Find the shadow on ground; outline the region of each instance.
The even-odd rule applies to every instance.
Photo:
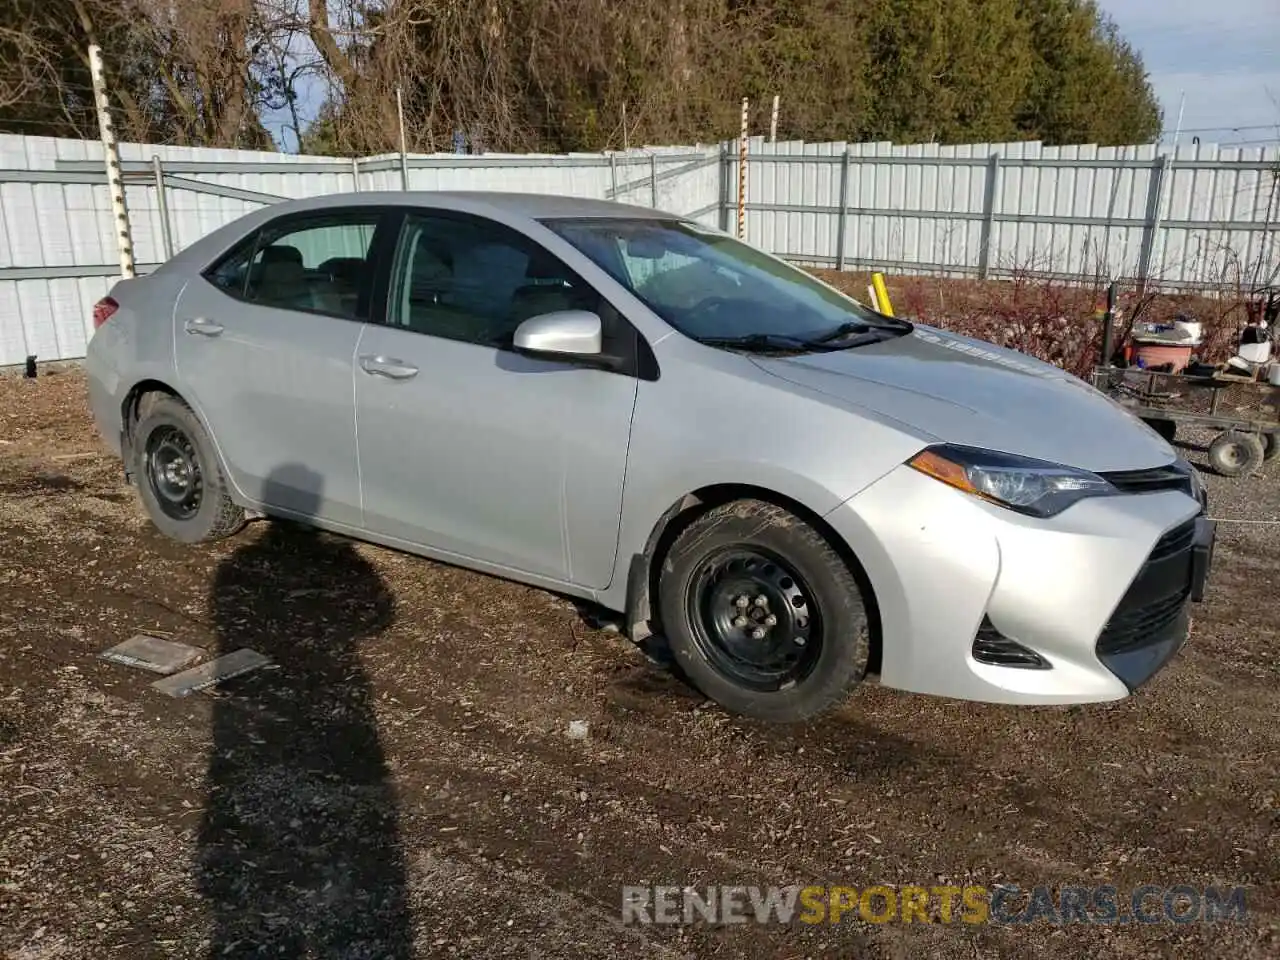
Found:
[[[210,599],[219,655],[248,646],[270,657],[276,667],[231,683],[215,703],[207,805],[199,839],[198,880],[216,920],[209,958],[258,956],[403,958],[410,956],[412,941],[396,801],[379,736],[369,682],[360,663],[358,646],[378,636],[392,621],[396,603],[380,576],[348,543],[301,526],[276,521],[218,565]],[[302,468],[284,468],[270,479],[319,502],[321,478]]]

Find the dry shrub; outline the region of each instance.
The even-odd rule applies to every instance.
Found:
[[[1016,272],[1012,279],[984,281],[923,276],[891,276],[886,278],[896,313],[919,322],[1023,352],[1085,378],[1100,360],[1107,291],[1104,283],[1070,285]],[[1121,287],[1118,298],[1115,342],[1118,348],[1128,336],[1134,322],[1169,321],[1183,315],[1204,324],[1204,341],[1197,355],[1206,362],[1221,362],[1233,351],[1246,316],[1247,298],[1241,295],[1214,298],[1188,294],[1162,294]],[[865,301],[870,274],[816,270],[823,280]]]

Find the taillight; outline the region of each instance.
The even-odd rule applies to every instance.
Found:
[[[93,310],[93,325],[95,330],[100,327],[105,323],[116,313],[119,308],[119,304],[112,298],[108,296],[103,298],[94,305]]]

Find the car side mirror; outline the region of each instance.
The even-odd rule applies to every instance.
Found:
[[[538,357],[598,357],[602,352],[602,321],[597,313],[581,310],[562,310],[539,315],[524,320],[514,331],[513,347],[516,351]]]

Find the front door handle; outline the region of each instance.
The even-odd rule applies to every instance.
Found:
[[[396,380],[406,380],[416,376],[419,371],[418,367],[398,359],[379,355],[362,355],[359,359],[361,368],[368,374]]]
[[[223,333],[224,327],[220,324],[205,318],[194,318],[184,321],[184,329],[189,334],[210,337],[216,337]]]

